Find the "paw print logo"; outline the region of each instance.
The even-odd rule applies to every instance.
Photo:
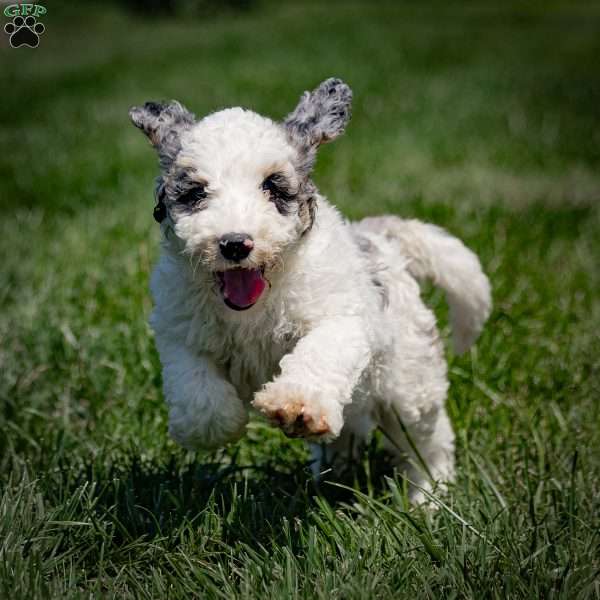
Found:
[[[5,25],[4,30],[9,36],[10,45],[14,48],[22,46],[27,46],[31,48],[36,48],[39,43],[39,36],[44,33],[45,27],[42,23],[37,21],[35,17],[30,15],[25,18],[18,16],[14,17],[13,20]]]

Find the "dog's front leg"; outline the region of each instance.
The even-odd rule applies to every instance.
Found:
[[[255,395],[253,406],[282,428],[287,435],[327,441],[339,436],[343,423],[343,407],[351,401],[353,390],[370,359],[370,346],[362,320],[356,317],[337,317],[323,322],[311,330],[305,337],[301,338],[292,352],[280,361],[281,374]]]
[[[233,386],[227,381],[209,356],[195,354],[185,347],[167,343],[162,343],[157,339],[163,366],[163,383],[165,396],[169,409],[169,433],[179,444],[188,449],[213,448],[238,439],[244,432],[248,417],[247,410]]]

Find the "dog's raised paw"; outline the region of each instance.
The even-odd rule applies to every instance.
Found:
[[[330,420],[319,408],[314,398],[301,390],[271,383],[255,395],[253,406],[263,414],[274,424],[281,428],[288,437],[297,437],[311,439],[317,439],[322,441],[335,436]]]

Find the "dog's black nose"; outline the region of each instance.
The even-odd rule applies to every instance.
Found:
[[[238,262],[247,257],[254,246],[253,238],[249,234],[243,233],[228,233],[220,237],[219,246],[222,256],[227,259]]]

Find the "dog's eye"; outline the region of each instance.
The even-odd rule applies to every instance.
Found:
[[[265,178],[261,185],[261,189],[269,194],[269,195],[272,200],[284,201],[293,200],[294,194],[290,192],[286,179],[280,173],[275,173]]]
[[[191,188],[183,193],[177,198],[177,203],[188,206],[193,205],[199,202],[207,197],[207,193],[204,186],[200,185]]]

